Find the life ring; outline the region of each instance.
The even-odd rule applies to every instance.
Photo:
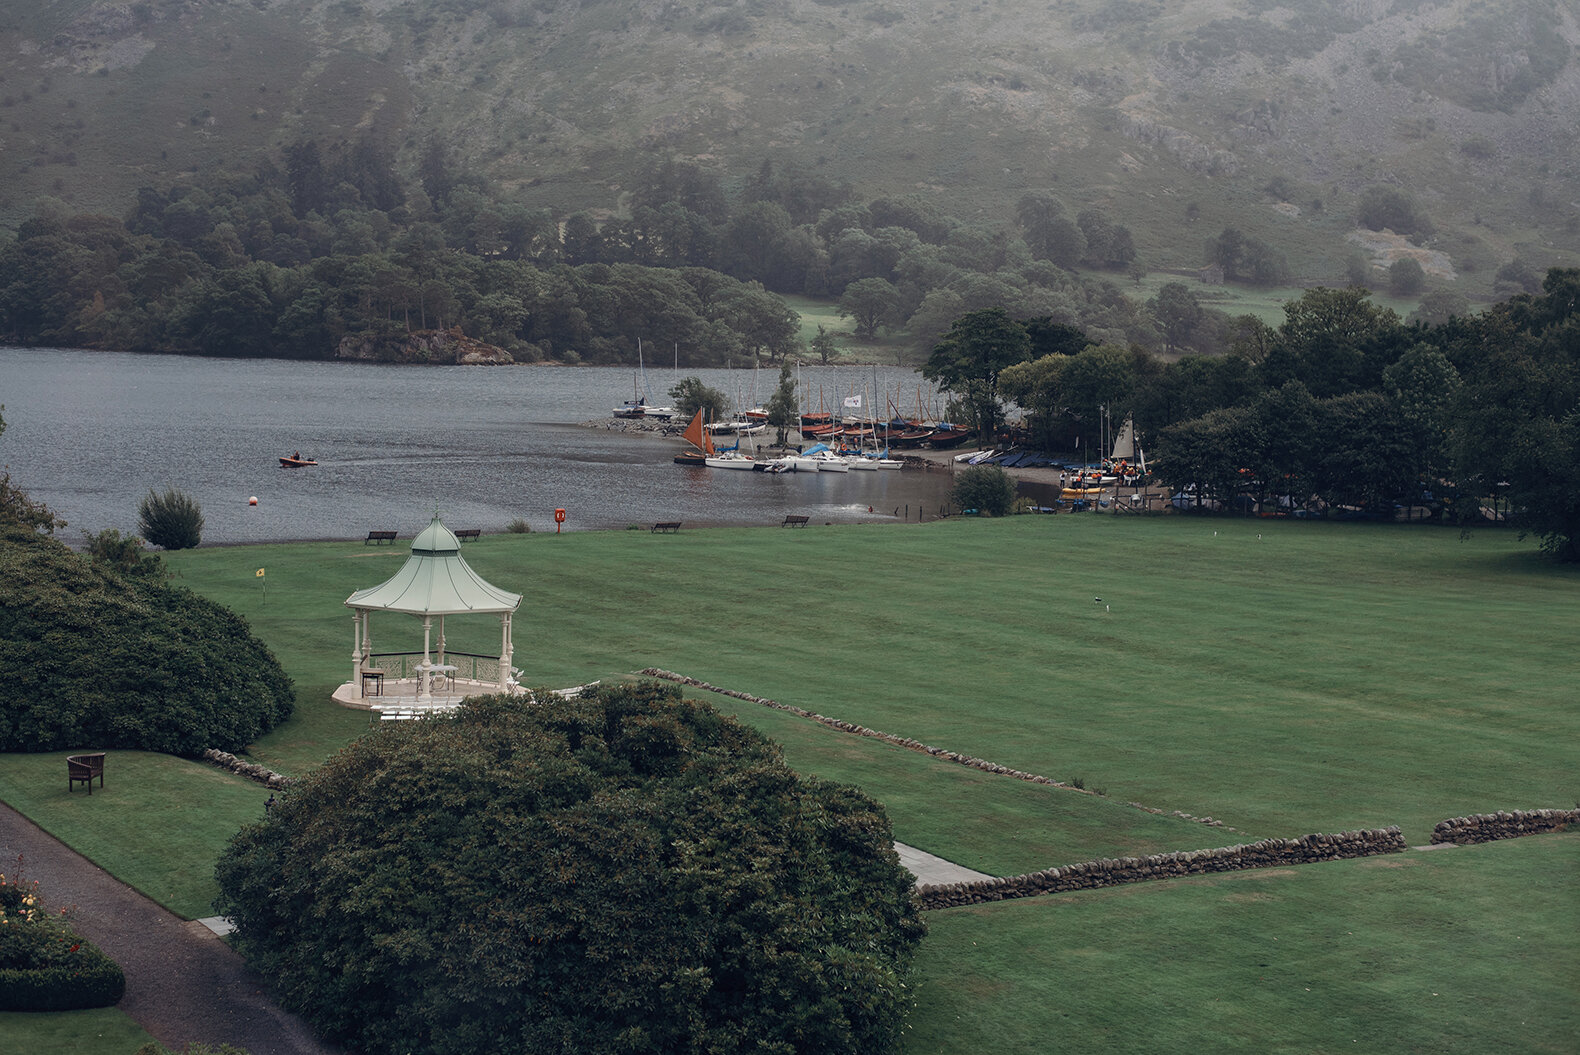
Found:
[[[566,519],[566,511],[562,508],[557,508],[554,512],[554,519],[557,524],[563,524]]]

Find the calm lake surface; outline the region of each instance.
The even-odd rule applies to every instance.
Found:
[[[204,510],[204,544],[311,539],[361,539],[371,529],[392,529],[408,540],[437,510],[451,528],[477,527],[494,534],[518,516],[538,531],[554,530],[553,510],[567,509],[566,530],[598,530],[677,519],[689,525],[778,524],[786,513],[809,515],[816,522],[888,522],[926,508],[931,518],[947,500],[949,474],[917,471],[782,475],[681,467],[671,462],[682,441],[581,426],[582,422],[611,420],[611,407],[631,397],[637,380],[630,368],[496,367],[402,367],[353,363],[207,359],[108,352],[0,347],[0,396],[7,428],[0,440],[0,459],[19,486],[67,520],[66,542],[109,527],[135,534],[137,503],[150,491],[172,486],[194,497]],[[872,367],[803,369],[802,398],[836,408],[844,396],[873,388]],[[746,405],[766,401],[777,384],[777,370],[752,371],[684,370]],[[914,414],[919,375],[907,368],[878,367],[877,385]],[[649,368],[646,380],[654,402],[665,403],[676,371]],[[299,450],[320,465],[293,470],[279,468],[278,457]]]

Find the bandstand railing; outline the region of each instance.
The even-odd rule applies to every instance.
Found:
[[[454,678],[457,683],[473,683],[498,686],[500,682],[500,657],[460,652],[445,651],[444,662],[455,667]],[[423,653],[400,652],[396,653],[371,653],[370,665],[383,671],[386,678],[398,680],[419,678]],[[438,653],[429,653],[430,662],[438,662]]]

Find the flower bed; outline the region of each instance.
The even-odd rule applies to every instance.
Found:
[[[0,874],[0,1011],[62,1011],[115,1005],[125,989],[122,969],[90,943],[76,935],[67,924],[65,909],[54,915],[43,910],[35,884],[14,875]]]

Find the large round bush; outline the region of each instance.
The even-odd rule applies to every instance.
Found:
[[[86,747],[143,749],[193,756],[209,746],[236,752],[288,717],[294,706],[294,688],[275,658],[236,614],[156,575],[127,575],[111,565],[75,554],[60,543],[19,526],[0,524],[0,751],[43,751]]]
[[[898,1048],[910,959],[923,929],[882,808],[853,789],[795,775],[765,738],[670,688],[648,684],[531,705],[503,696],[472,701],[453,716],[384,724],[295,784],[263,822],[240,831],[219,863],[217,909],[236,921],[238,945],[283,999],[332,1038],[368,1053],[887,1052]]]

